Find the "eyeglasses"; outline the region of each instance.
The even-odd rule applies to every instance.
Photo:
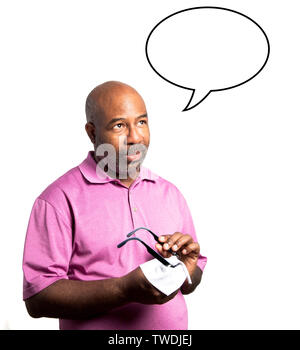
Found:
[[[135,240],[138,241],[144,245],[149,253],[155,258],[160,261],[163,265],[175,268],[177,266],[181,264],[179,262],[175,265],[173,265],[164,258],[153,249],[147,244],[139,238],[137,237],[133,237],[125,240],[118,244],[117,247],[120,248],[125,245],[125,244],[131,240]],[[128,237],[132,236],[135,232],[142,229],[147,231],[152,234],[152,235],[156,241],[160,243],[157,235],[150,230],[144,227],[140,227],[128,233],[127,236]],[[178,258],[178,254],[170,249],[167,251],[170,252],[170,253]]]

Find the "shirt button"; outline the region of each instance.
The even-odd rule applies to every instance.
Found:
[[[136,212],[137,210],[136,206],[135,208],[134,206],[133,211]]]

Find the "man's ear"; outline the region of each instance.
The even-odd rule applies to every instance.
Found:
[[[91,122],[89,122],[85,124],[85,129],[92,143],[95,144],[96,136],[96,132],[94,124]]]

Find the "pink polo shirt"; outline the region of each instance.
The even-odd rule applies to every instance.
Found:
[[[145,262],[154,258],[147,251],[143,245],[136,241],[131,241],[121,248],[117,248],[118,244],[126,238],[127,233],[138,227],[147,227],[158,235],[172,234],[176,231],[189,234],[197,241],[192,218],[186,202],[179,190],[171,183],[142,166],[139,176],[128,189],[118,180],[110,177],[104,173],[101,179],[96,172],[96,163],[93,157],[93,151],[89,151],[87,158],[78,166],[70,170],[47,187],[35,201],[30,217],[26,236],[23,259],[24,284],[23,289],[23,300],[27,299],[58,280],[65,279],[87,281],[121,277]],[[60,329],[87,329],[136,330],[140,329],[151,330],[186,330],[188,326],[187,309],[183,294],[179,291],[174,299],[162,305],[147,305],[136,303],[131,303],[89,320],[75,320],[59,319]],[[141,230],[134,235],[143,240],[156,250],[154,238],[147,231]],[[197,264],[203,270],[206,263],[206,257],[200,256]]]

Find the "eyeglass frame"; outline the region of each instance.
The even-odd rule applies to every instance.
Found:
[[[159,254],[147,244],[144,241],[137,237],[132,237],[123,241],[117,245],[118,249],[125,245],[128,241],[132,240],[136,240],[140,242],[145,246],[147,250],[152,256],[158,260],[164,265],[168,267],[173,267],[173,268],[179,265],[180,263],[173,265],[169,262],[163,257]],[[127,236],[128,237],[132,236],[135,232],[141,229],[143,229],[151,233],[155,240],[160,243],[159,241],[159,237],[153,232],[149,229],[144,227],[140,227],[128,233]],[[179,258],[178,254],[170,249],[167,251],[169,252],[173,255]]]

